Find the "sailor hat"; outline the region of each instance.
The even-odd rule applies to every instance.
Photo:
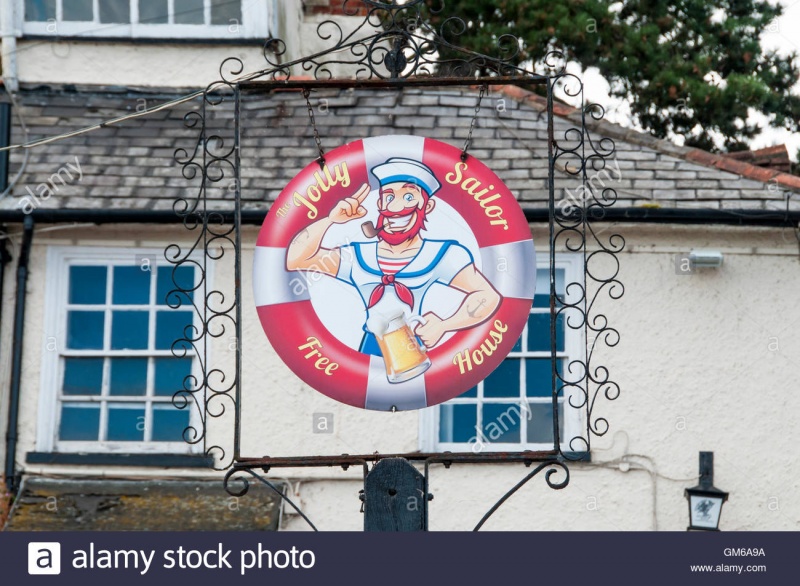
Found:
[[[384,163],[376,166],[372,169],[372,173],[378,180],[381,186],[391,183],[400,182],[411,183],[426,191],[430,197],[442,186],[427,166],[415,160],[404,158],[395,157],[389,159]]]

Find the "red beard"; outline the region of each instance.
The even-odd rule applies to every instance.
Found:
[[[377,237],[391,245],[398,245],[406,241],[413,239],[424,227],[426,215],[426,209],[424,205],[422,208],[415,207],[403,212],[393,213],[380,210],[377,225],[378,230]],[[408,229],[401,232],[388,232],[383,228],[388,218],[396,218],[408,216],[415,212],[418,213],[413,223]]]

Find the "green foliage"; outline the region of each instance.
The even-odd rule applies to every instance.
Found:
[[[443,14],[429,14],[431,24],[439,27],[448,16],[458,16],[468,23],[468,29],[456,40],[462,47],[490,56],[500,56],[497,41],[504,34],[516,35],[521,41],[521,51],[514,59],[515,64],[534,68],[549,50],[557,49],[584,68],[595,67],[610,83],[612,96],[628,101],[636,122],[657,137],[684,136],[685,144],[711,150],[746,150],[750,140],[763,129],[747,119],[750,109],[764,113],[772,126],[797,131],[800,118],[800,98],[789,91],[799,81],[794,53],[788,59],[761,49],[760,36],[783,9],[761,0],[685,0],[665,1],[623,0],[619,2],[587,0],[448,0]],[[715,144],[715,137],[722,137],[722,145]]]

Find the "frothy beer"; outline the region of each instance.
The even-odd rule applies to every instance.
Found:
[[[384,360],[388,382],[395,383],[404,382],[425,372],[431,365],[424,346],[420,344],[406,320],[403,314],[392,319],[382,334],[376,333],[376,339]],[[423,320],[422,318],[416,317],[409,321]]]

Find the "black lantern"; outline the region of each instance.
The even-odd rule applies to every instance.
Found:
[[[719,531],[719,522],[723,503],[728,499],[728,493],[720,490],[713,486],[713,452],[699,452],[699,467],[700,477],[698,486],[685,489],[685,495],[689,503],[690,526],[686,530]]]

